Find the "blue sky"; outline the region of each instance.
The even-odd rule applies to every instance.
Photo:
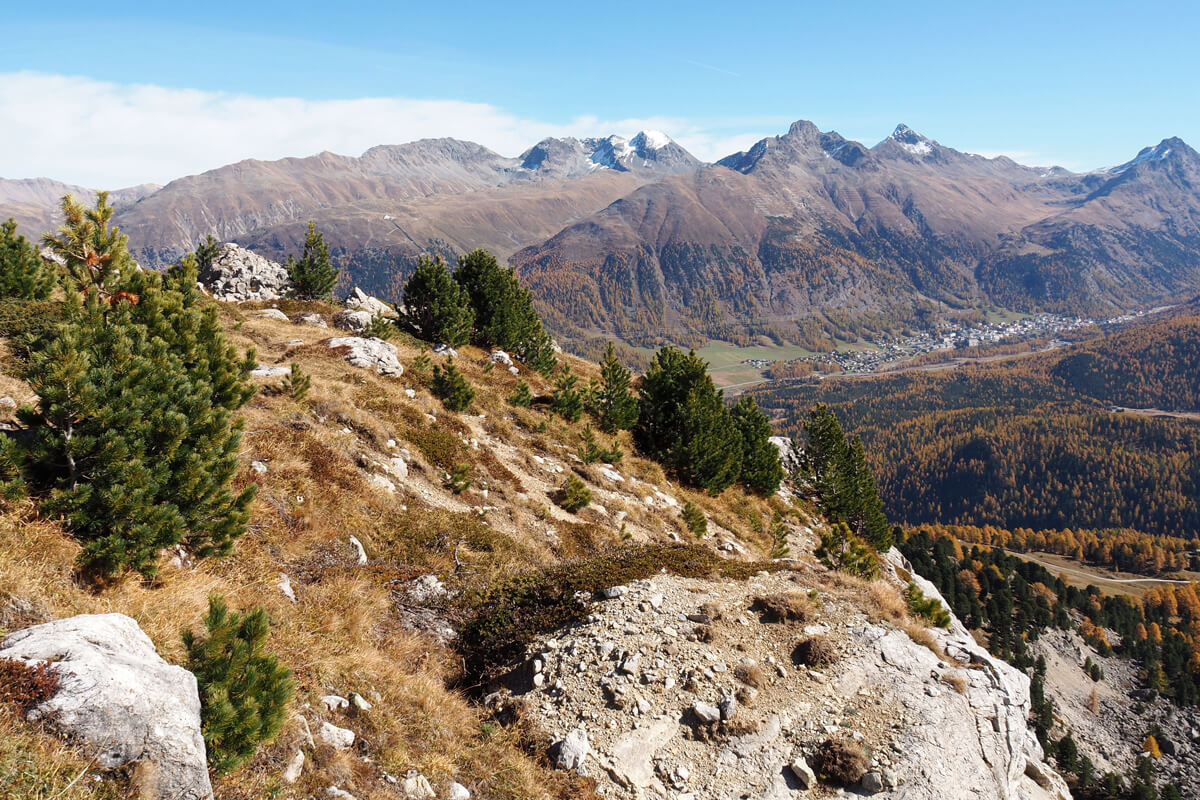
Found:
[[[1143,147],[1175,134],[1200,147],[1200,11],[1191,3],[1035,2],[740,3],[398,2],[217,2],[202,3],[22,4],[5,10],[5,47],[0,50],[0,177],[45,175],[94,186],[160,181],[246,157],[303,156],[325,149],[355,155],[367,146],[432,135],[455,135],[513,155],[543,135],[633,133],[641,126],[660,127],[704,158],[714,159],[803,118],[873,145],[901,121],[951,147],[986,154],[1007,153],[1024,162],[1087,169],[1127,160]],[[66,120],[57,132],[45,131],[52,120]]]

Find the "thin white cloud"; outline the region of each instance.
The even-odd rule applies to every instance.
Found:
[[[392,97],[331,100],[255,96],[156,86],[117,84],[80,77],[28,72],[0,74],[0,176],[10,178],[45,176],[93,188],[114,188],[146,182],[160,183],[248,158],[271,159],[329,151],[356,156],[372,146],[446,136],[475,141],[512,157],[546,136],[599,136],[614,133],[630,135],[641,129],[664,130],[697,156],[710,161],[747,147],[767,133],[740,130],[725,119],[715,128],[682,118],[660,117],[607,120],[585,115],[561,124],[527,119],[488,104],[448,100],[428,100]]]

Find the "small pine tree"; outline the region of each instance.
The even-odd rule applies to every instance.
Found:
[[[466,289],[475,317],[473,343],[502,348],[539,373],[549,375],[557,363],[553,343],[533,305],[531,293],[519,283],[513,270],[501,267],[496,258],[486,251],[478,249],[459,257],[455,280]]]
[[[585,464],[592,464],[599,460],[603,451],[599,444],[595,433],[590,424],[586,424],[580,435],[581,443],[576,452],[581,461]]]
[[[104,227],[110,214],[102,196],[95,210],[84,212],[68,197],[63,206],[68,221],[57,238],[47,239],[66,258],[69,280],[85,289],[85,296],[70,290],[63,304],[65,321],[33,358],[25,375],[39,398],[37,408],[21,411],[20,418],[31,434],[23,443],[31,489],[37,493],[43,513],[61,516],[83,544],[82,565],[109,576],[128,566],[151,575],[162,548],[184,543],[198,556],[226,554],[246,526],[254,485],[234,495],[231,483],[239,468],[240,420],[232,416],[256,391],[247,376],[256,363],[252,352],[240,359],[224,339],[214,306],[205,303],[196,286],[195,258],[188,257],[164,276],[132,269],[123,235]]]
[[[460,494],[470,487],[472,480],[470,476],[470,465],[466,464],[457,464],[445,476],[445,482],[446,488],[450,489],[455,495]]]
[[[311,387],[311,377],[303,372],[298,363],[294,362],[291,365],[290,374],[283,379],[281,387],[284,392],[290,395],[294,400],[301,401],[306,397],[308,392]]]
[[[302,253],[299,261],[289,256],[286,267],[293,287],[291,293],[292,297],[303,300],[329,300],[337,280],[339,270],[332,266],[328,247],[321,232],[316,229],[314,222],[310,221]]]
[[[570,366],[565,365],[555,381],[555,391],[552,398],[551,407],[553,411],[569,422],[577,422],[583,414],[583,398],[577,386],[578,378],[572,374]]]
[[[590,504],[592,497],[591,491],[578,476],[572,473],[568,478],[565,484],[559,489],[556,499],[557,504],[565,510],[573,514],[581,510]]]
[[[0,225],[0,299],[11,298],[23,300],[43,300],[49,298],[56,283],[56,274],[41,257],[37,250],[24,236],[17,234],[17,223],[11,218]]]
[[[524,381],[520,381],[517,386],[513,394],[508,397],[508,402],[515,407],[522,407],[527,408],[531,406],[533,399],[529,385]]]
[[[820,545],[815,554],[828,567],[849,573],[865,579],[872,579],[879,574],[879,563],[878,556],[865,541],[853,534],[845,523],[837,522],[820,535]]]
[[[206,237],[206,240],[197,247],[195,255],[196,259],[198,272],[202,275],[211,268],[212,264],[220,253],[220,245],[211,234]]]
[[[441,257],[432,258],[422,255],[416,269],[404,286],[404,303],[406,311],[406,320],[418,330],[424,339],[456,348],[469,342],[475,315],[470,305],[470,296],[465,288],[456,282]]]
[[[951,618],[948,611],[937,598],[927,598],[924,593],[915,582],[910,581],[906,587],[905,597],[908,608],[917,616],[932,625],[942,628],[948,628],[951,623]]]
[[[630,388],[632,375],[630,371],[622,365],[616,357],[614,344],[609,341],[604,357],[601,362],[601,379],[590,384],[587,399],[588,410],[595,416],[600,430],[609,434],[632,428],[637,421],[638,413],[638,402]]]
[[[188,657],[188,669],[196,675],[201,702],[202,729],[210,767],[217,774],[229,773],[250,759],[260,745],[272,741],[281,730],[294,689],[291,673],[266,651],[269,621],[265,610],[259,607],[245,613],[229,612],[224,598],[214,595],[209,597],[209,612],[204,618],[205,632],[199,637],[189,629],[182,634]]]
[[[1079,765],[1079,755],[1078,748],[1070,732],[1059,740],[1055,748],[1055,759],[1060,770],[1069,773],[1075,773]]]
[[[775,559],[786,558],[790,552],[790,547],[788,543],[788,530],[782,516],[779,512],[775,512],[768,530],[772,543],[770,558]]]
[[[410,365],[410,371],[414,372],[419,375],[425,376],[431,365],[431,360],[428,348],[422,346],[419,351],[418,356],[414,358]]]
[[[681,517],[688,530],[698,539],[703,538],[707,532],[708,522],[702,510],[691,501],[687,501],[684,506],[681,513]]]
[[[475,392],[468,381],[455,366],[452,358],[448,358],[444,366],[434,365],[431,389],[433,394],[439,398],[447,409],[457,412],[462,412],[469,408],[474,399]]]
[[[743,395],[730,412],[742,439],[742,453],[741,482],[751,490],[763,496],[771,496],[777,491],[784,477],[784,472],[777,448],[769,441],[772,434],[769,418],[763,413],[750,395]]]

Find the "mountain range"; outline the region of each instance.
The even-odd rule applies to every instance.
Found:
[[[664,134],[646,131],[632,138],[547,138],[513,159],[473,143],[443,138],[372,148],[358,158],[329,153],[269,162],[248,160],[168,183],[124,190],[114,196],[120,223],[141,263],[159,267],[176,259],[209,233],[278,258],[298,249],[308,220],[315,220],[354,282],[394,299],[419,252],[456,253],[482,246],[509,260],[533,289],[550,324],[568,341],[614,335],[631,342],[771,339],[816,345],[824,337],[922,324],[942,314],[993,306],[1087,314],[1168,302],[1200,287],[1200,156],[1179,138],[1166,139],[1119,166],[1081,173],[962,153],[901,126],[872,148],[799,120],[787,132],[707,165]],[[0,180],[0,217],[15,216],[28,233],[47,228],[63,183]]]

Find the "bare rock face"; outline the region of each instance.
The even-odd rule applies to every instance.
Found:
[[[216,299],[228,302],[265,301],[279,299],[292,287],[286,268],[233,243],[224,243],[209,269],[199,274],[199,281]]]
[[[372,296],[367,294],[356,286],[344,302],[348,308],[367,312],[370,317],[381,316],[390,319],[398,318],[397,312],[388,304]]]
[[[578,769],[595,778],[603,795],[638,799],[689,795],[696,800],[748,797],[758,800],[786,800],[816,787],[817,777],[809,765],[830,738],[863,755],[863,769],[848,794],[898,800],[941,800],[968,796],[996,800],[1069,800],[1070,792],[1060,776],[1047,764],[1027,723],[1030,706],[1028,677],[982,650],[956,620],[949,630],[928,630],[945,654],[944,659],[902,630],[872,617],[858,598],[816,571],[762,572],[744,581],[695,579],[660,575],[599,594],[589,605],[586,619],[528,647],[527,669],[515,671],[506,685],[558,747],[549,752],[558,767]],[[790,591],[816,591],[821,609],[805,623],[767,624],[753,610],[758,597]],[[815,669],[795,653],[798,639],[822,634],[836,653],[832,661]],[[724,610],[718,621],[711,616],[710,607]],[[921,585],[927,596],[938,596],[931,586]]]
[[[363,310],[346,309],[336,313],[333,318],[334,324],[337,328],[349,331],[355,333],[361,333],[367,329],[371,324],[373,318],[370,312]]]
[[[31,710],[30,717],[44,719],[70,737],[100,750],[96,763],[110,769],[136,763],[135,775],[144,798],[180,800],[212,800],[213,794],[207,770],[205,744],[201,733],[200,704],[195,676],[184,668],[168,664],[157,653],[153,644],[132,618],[116,613],[70,617],[20,630],[0,641],[0,656],[30,664],[48,660],[60,681],[58,694]]]
[[[356,367],[375,370],[381,375],[397,377],[403,374],[403,367],[399,361],[397,347],[381,339],[356,337],[339,337],[328,340],[328,346],[332,349],[342,349],[347,362]]]

